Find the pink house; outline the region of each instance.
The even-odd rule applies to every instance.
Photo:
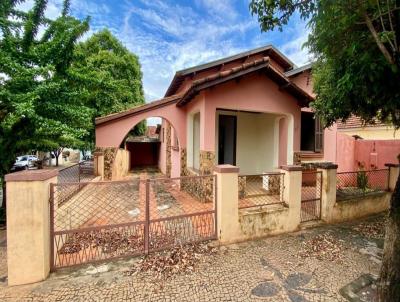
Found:
[[[163,98],[145,105],[96,119],[96,145],[98,149],[115,148],[124,148],[126,135],[138,122],[150,117],[162,117],[159,151],[158,166],[162,172],[171,177],[195,174],[210,174],[215,164],[232,164],[238,166],[242,174],[252,174],[273,171],[280,166],[307,161],[327,161],[336,162],[336,145],[337,129],[336,125],[330,129],[323,129],[308,107],[309,102],[313,100],[311,70],[311,65],[296,68],[290,60],[272,46],[266,46],[212,62],[179,71],[175,75]]]

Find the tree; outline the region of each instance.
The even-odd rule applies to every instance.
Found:
[[[43,16],[48,2],[44,0],[36,0],[32,9],[27,12],[17,10],[16,5],[23,1],[3,0],[0,5],[0,179],[9,172],[17,154],[28,152],[33,149],[46,151],[55,150],[61,147],[80,147],[83,143],[83,138],[88,135],[88,128],[91,123],[92,111],[77,95],[77,90],[71,90],[68,84],[72,76],[69,71],[74,54],[74,48],[78,41],[89,28],[89,20],[80,21],[68,15],[69,1],[65,1],[61,15],[55,20],[49,20]]]
[[[276,28],[280,30],[288,23],[293,14],[298,13],[303,20],[308,20],[308,25],[311,30],[307,44],[316,61],[313,67],[314,89],[317,99],[311,104],[318,116],[322,118],[326,126],[330,126],[339,119],[345,120],[353,114],[359,116],[365,124],[377,121],[393,124],[397,129],[400,125],[400,0],[394,0],[338,0],[334,1],[324,0],[251,0],[250,11],[258,17],[262,30],[267,31]],[[379,286],[379,296],[382,301],[400,301],[400,177],[392,196],[386,231],[383,261]]]
[[[77,46],[74,53],[74,59],[72,65],[72,72],[74,76],[70,85],[81,88],[82,99],[84,99],[87,106],[93,109],[93,118],[117,112],[145,103],[142,84],[142,74],[139,62],[138,57],[129,51],[117,38],[113,36],[109,30],[106,29],[94,34],[88,39]],[[142,121],[134,130],[139,136],[145,132],[146,125]],[[93,145],[94,139],[94,129],[92,128],[89,136],[85,137],[88,145]]]

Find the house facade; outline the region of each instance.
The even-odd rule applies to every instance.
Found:
[[[336,148],[326,147],[336,145],[336,125],[330,129],[323,129],[308,106],[313,99],[311,69],[309,65],[298,68],[285,56],[272,46],[267,46],[209,63],[178,71],[175,75],[165,95],[162,99],[118,113],[96,119],[96,147],[100,150],[113,150],[125,147],[125,139],[128,132],[139,122],[150,117],[162,117],[158,164],[161,171],[168,176],[174,177],[197,174],[210,174],[216,164],[230,164],[238,166],[242,174],[251,174],[275,171],[281,166],[307,161],[336,161]],[[112,152],[106,152],[111,158],[107,161],[112,162]]]

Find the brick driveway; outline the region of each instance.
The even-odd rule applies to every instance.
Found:
[[[68,271],[59,271],[43,282],[27,286],[7,287],[5,255],[6,251],[4,242],[5,234],[1,230],[0,243],[0,301],[262,301],[345,301],[339,294],[340,288],[365,273],[379,274],[379,257],[382,240],[367,236],[355,229],[365,222],[320,227],[289,234],[222,247],[216,255],[207,256],[207,261],[198,265],[194,273],[175,275],[165,281],[160,281],[144,273],[139,273],[133,276],[127,276],[123,273],[136,259],[131,259],[94,266],[88,266]],[[307,242],[321,234],[328,234],[342,245],[339,260],[319,260],[314,257],[304,257],[299,254]],[[371,218],[366,223],[375,223],[383,218]]]

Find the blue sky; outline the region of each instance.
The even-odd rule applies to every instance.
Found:
[[[243,51],[269,44],[273,44],[296,64],[301,65],[309,61],[308,49],[302,49],[302,44],[306,41],[308,32],[304,22],[295,16],[282,32],[277,31],[265,33],[261,33],[256,18],[251,16],[248,9],[249,0],[196,0],[192,1],[152,0],[113,1],[109,0],[72,0],[71,11],[74,16],[81,18],[91,15],[91,28],[87,36],[105,27],[109,28],[123,43],[126,47],[139,56],[142,68],[144,89],[147,102],[163,96],[175,72],[182,69],[217,59]],[[60,12],[62,0],[50,0],[46,14],[50,18],[55,18]],[[23,9],[28,9],[32,6],[33,0],[29,0],[21,5]]]

